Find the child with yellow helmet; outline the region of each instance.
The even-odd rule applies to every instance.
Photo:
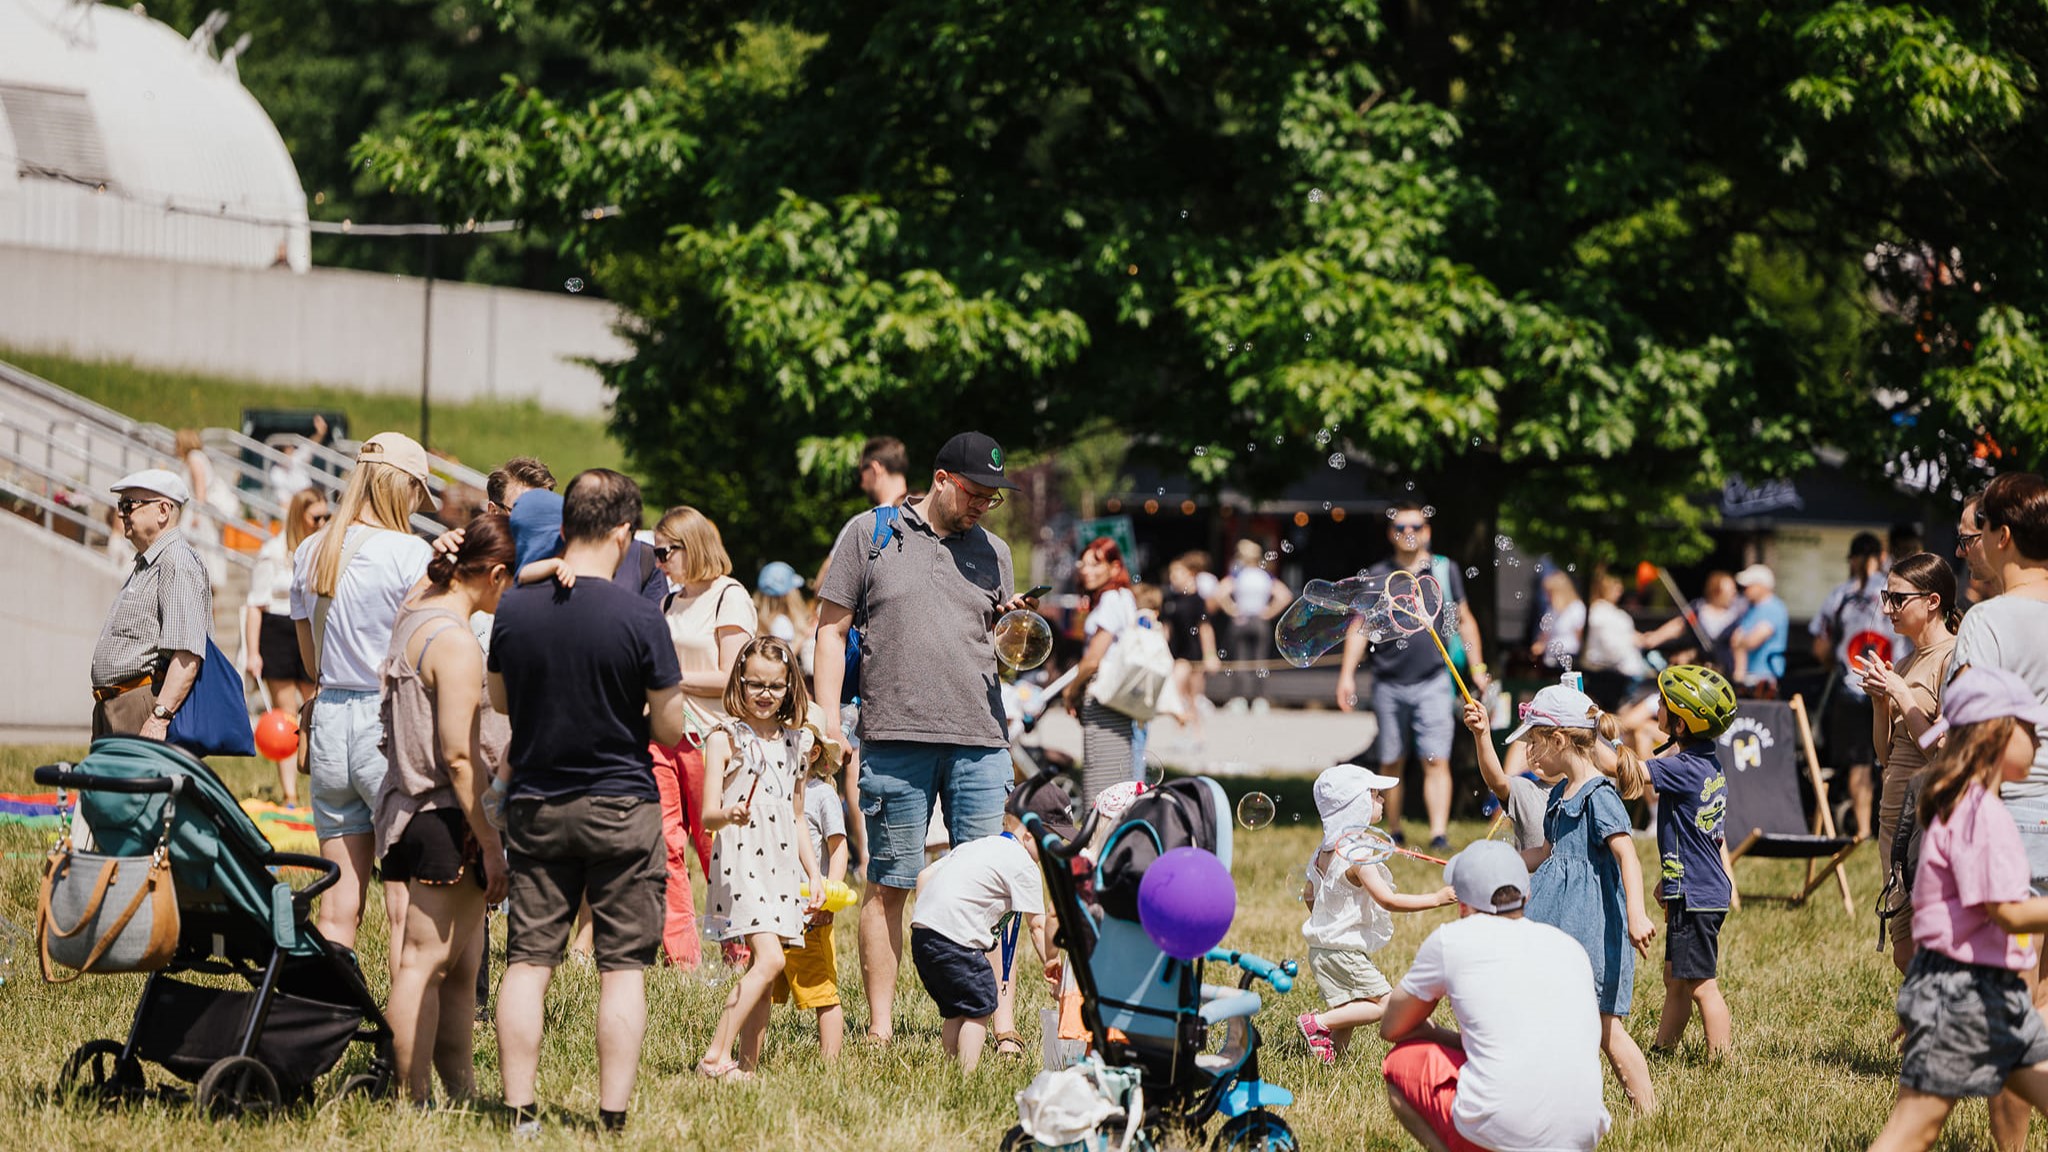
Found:
[[[1724,863],[1723,834],[1727,784],[1715,752],[1715,740],[1727,730],[1735,714],[1736,698],[1732,685],[1715,670],[1694,664],[1663,669],[1656,681],[1661,702],[1659,725],[1669,737],[1646,766],[1658,796],[1657,831],[1661,864],[1659,891],[1667,916],[1664,972],[1666,995],[1654,1048],[1674,1050],[1684,1036],[1694,1005],[1698,1006],[1710,1056],[1724,1054],[1731,1041],[1731,1016],[1717,983],[1719,931],[1732,900],[1733,884]]]

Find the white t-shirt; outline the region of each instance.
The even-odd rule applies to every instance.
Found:
[[[1630,615],[1610,601],[1596,601],[1589,607],[1579,664],[1586,670],[1613,671],[1632,677],[1639,677],[1648,673],[1648,666],[1636,644],[1637,631]]]
[[[1950,668],[1979,665],[1997,666],[2018,675],[2040,700],[2048,701],[2048,602],[2002,594],[1968,609],[1958,629]],[[2048,728],[2041,729],[2042,739],[2026,781],[2003,784],[1999,793],[2005,799],[2048,797]]]
[[[353,691],[380,691],[380,667],[388,653],[391,630],[406,595],[419,583],[432,559],[432,545],[410,533],[370,528],[360,524],[349,526],[345,544],[368,533],[339,582],[327,618],[321,653],[320,686]],[[289,609],[294,620],[311,620],[317,598],[311,588],[314,559],[325,530],[304,540],[294,556]]]
[[[249,588],[247,606],[268,614],[284,614],[289,612],[294,573],[292,564],[285,554],[285,540],[281,533],[266,540],[259,549]]]
[[[668,604],[666,619],[682,672],[711,672],[719,670],[718,632],[725,627],[735,628],[751,639],[757,632],[758,620],[752,597],[737,580],[727,575],[718,578],[700,595],[689,599],[679,593]],[[701,725],[718,726],[730,719],[721,698],[686,694],[685,701]]]
[[[1274,580],[1273,576],[1262,568],[1248,564],[1237,569],[1231,574],[1233,597],[1233,616],[1240,619],[1256,619],[1261,617],[1270,605]]]
[[[1447,997],[1459,1026],[1466,1062],[1460,1076],[1452,1113],[1455,1126],[1469,1141],[1502,1152],[1593,1148],[1612,1123],[1603,1103],[1599,1013],[1590,963],[1580,944],[1557,928],[1531,920],[1476,914],[1439,927],[1423,943],[1399,986],[1410,995],[1427,1002]]]
[[[1084,635],[1092,638],[1098,630],[1107,630],[1112,637],[1119,637],[1129,628],[1137,624],[1138,612],[1133,592],[1126,587],[1103,592],[1084,621]]]
[[[832,781],[810,778],[805,781],[805,821],[814,851],[816,863],[822,874],[829,871],[829,855],[825,841],[834,836],[846,836],[844,813],[841,798]]]
[[[1040,873],[1027,848],[1018,840],[1006,835],[984,837],[959,845],[946,856],[927,867],[916,900],[913,927],[923,927],[965,947],[986,951],[996,944],[995,926],[1010,911],[1031,916],[1044,913]]]

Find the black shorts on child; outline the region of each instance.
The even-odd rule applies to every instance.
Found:
[[[1726,912],[1700,912],[1687,910],[1682,897],[1667,899],[1666,960],[1671,966],[1671,978],[1688,981],[1716,979],[1718,967],[1718,938]]]
[[[1965,963],[1923,946],[1916,952],[1897,999],[1897,1013],[1906,1031],[1900,1077],[1902,1087],[1948,1099],[1997,1096],[2013,1071],[2048,1061],[2048,1031],[2019,974],[2007,969]]]
[[[998,1005],[998,987],[988,954],[958,943],[928,928],[912,927],[911,948],[914,965],[927,992],[934,999],[944,1019],[964,1018],[977,1019],[993,1015]]]

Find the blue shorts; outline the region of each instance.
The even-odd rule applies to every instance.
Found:
[[[991,1016],[998,1007],[999,989],[989,955],[958,943],[928,928],[913,926],[911,933],[911,951],[914,965],[927,992],[936,1003],[943,1019],[981,1019]]]
[[[2003,801],[2019,832],[2029,862],[2033,895],[2048,895],[2048,796],[2009,797]]]
[[[1424,760],[1448,760],[1456,727],[1455,694],[1447,671],[1426,680],[1406,685],[1375,680],[1372,691],[1372,706],[1378,725],[1377,750],[1380,765],[1401,763],[1411,751]]]
[[[372,811],[389,765],[379,745],[383,736],[379,692],[325,688],[315,698],[308,755],[310,791],[317,837],[322,840],[373,833]]]
[[[919,742],[869,740],[862,744],[859,796],[868,836],[868,882],[894,888],[913,889],[923,865],[927,830],[935,799],[942,800],[951,845],[1001,833],[1003,808],[1014,771],[1009,749]]]

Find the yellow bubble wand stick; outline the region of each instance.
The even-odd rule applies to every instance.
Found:
[[[1388,576],[1384,593],[1390,617],[1395,619],[1397,627],[1406,634],[1426,632],[1437,648],[1461,696],[1468,705],[1475,702],[1435,628],[1435,612],[1426,609],[1421,579],[1404,569]],[[1397,595],[1394,590],[1395,582],[1404,576],[1412,587],[1413,592]],[[1399,624],[1399,617],[1405,616],[1417,622],[1417,627],[1411,629]],[[1426,577],[1432,586],[1436,584],[1434,576]]]

